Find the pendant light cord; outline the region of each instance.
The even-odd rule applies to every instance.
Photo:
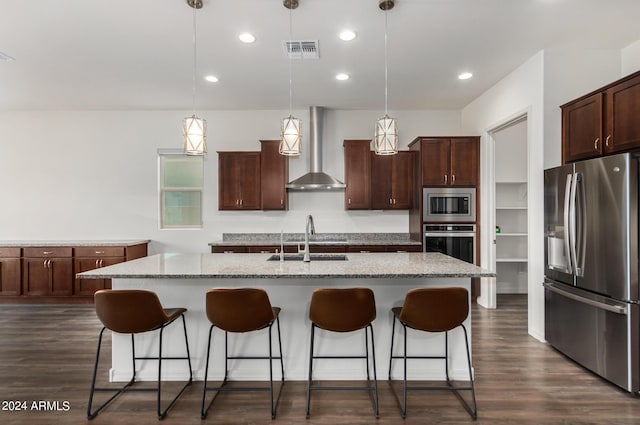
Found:
[[[290,117],[292,114],[292,51],[292,8],[289,8],[289,46],[288,50],[289,58],[289,101]]]
[[[385,71],[385,116],[389,115],[388,114],[387,104],[388,102],[388,87],[387,89],[388,81],[387,83],[388,77],[388,70],[387,37],[387,11],[386,9],[384,13],[385,17],[385,30],[384,39]]]
[[[196,23],[196,8],[194,5],[193,10],[193,66],[192,89],[192,103],[193,115],[195,116],[196,89],[196,79],[197,57],[196,53],[197,49],[197,41],[196,34],[197,30]]]

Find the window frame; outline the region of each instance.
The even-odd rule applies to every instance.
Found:
[[[204,183],[204,156],[188,155],[184,154],[182,150],[178,149],[158,149],[158,199],[159,203],[158,208],[158,221],[160,230],[195,230],[203,228]],[[195,192],[200,194],[200,199],[199,224],[185,224],[173,225],[165,223],[165,206],[166,192],[180,192],[184,193],[191,192]],[[165,162],[162,158],[175,157],[199,159],[202,163],[202,168],[201,185],[192,187],[165,187]]]

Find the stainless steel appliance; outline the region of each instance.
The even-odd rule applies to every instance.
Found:
[[[476,188],[423,188],[423,221],[428,222],[475,222],[476,212],[476,207],[475,203],[476,197]]]
[[[547,170],[544,176],[545,266],[545,337],[551,345],[580,364],[630,392],[640,391],[640,332],[638,264],[638,158],[628,153],[579,162]]]
[[[476,226],[468,224],[446,225],[431,225],[424,225],[423,244],[425,252],[439,252],[470,263],[475,264],[476,257],[475,250]]]

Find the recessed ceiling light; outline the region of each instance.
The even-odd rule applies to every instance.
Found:
[[[206,75],[204,79],[209,82],[215,83],[219,81],[219,80],[216,76],[212,75]]]
[[[339,38],[344,41],[350,41],[356,38],[357,34],[354,31],[350,30],[344,30],[339,34]]]
[[[344,73],[338,73],[335,78],[338,80],[343,81],[347,80],[351,77],[348,74]]]
[[[250,33],[241,33],[238,37],[241,42],[249,44],[255,42],[256,39],[255,36]]]
[[[462,72],[458,77],[458,79],[462,80],[466,80],[471,78],[473,75],[472,73],[468,72]]]

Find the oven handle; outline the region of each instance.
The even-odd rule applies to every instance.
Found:
[[[424,235],[426,237],[475,237],[477,233],[473,232],[425,232]]]

